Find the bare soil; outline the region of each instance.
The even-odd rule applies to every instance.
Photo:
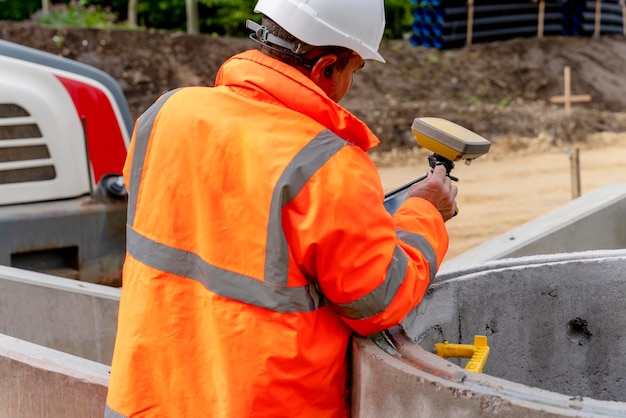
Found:
[[[434,116],[448,119],[476,132],[492,142],[490,152],[467,167],[458,162],[454,173],[458,178],[460,215],[448,222],[451,239],[449,258],[571,200],[570,163],[569,153],[574,148],[580,148],[582,194],[608,183],[626,181],[625,155],[626,141],[626,36],[604,36],[599,38],[565,37],[526,38],[479,44],[443,51],[414,47],[404,40],[383,41],[381,48],[386,64],[371,62],[356,77],[355,86],[341,103],[366,122],[383,142],[370,154],[378,166],[386,189],[392,189],[426,171],[428,151],[417,146],[409,130],[415,117]],[[106,71],[120,83],[135,118],[165,90],[188,85],[211,85],[222,62],[233,54],[256,46],[249,40],[149,30],[106,30],[42,27],[29,22],[0,22],[0,38],[77,60]],[[592,102],[573,104],[571,113],[566,114],[562,105],[550,104],[550,97],[564,94],[563,73],[565,65],[571,68],[572,94],[591,94]]]
[[[565,204],[575,197],[576,189],[572,187],[571,159],[577,147],[580,164],[580,191],[582,196],[609,183],[626,183],[626,133],[615,133],[606,132],[590,135],[586,141],[571,145],[551,146],[545,137],[532,140],[539,143],[536,150],[529,149],[511,152],[492,144],[493,152],[474,160],[469,167],[460,162],[456,163],[453,174],[459,178],[457,203],[459,207],[459,215],[446,222],[451,240],[446,259],[453,257],[496,236],[506,232]],[[406,164],[381,167],[380,172],[385,188],[390,190],[423,174],[427,152],[411,152]]]

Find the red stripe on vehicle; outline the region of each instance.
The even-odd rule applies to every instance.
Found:
[[[126,156],[127,150],[122,131],[123,121],[117,118],[109,99],[102,90],[94,86],[79,81],[56,75],[70,95],[74,103],[79,119],[85,118],[87,138],[89,154],[94,175],[94,183],[98,183],[104,174],[121,174]]]

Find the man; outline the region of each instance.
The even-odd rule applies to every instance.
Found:
[[[262,26],[248,22],[262,51],[252,50],[235,56],[222,65],[214,87],[190,87],[166,93],[138,120],[124,173],[129,191],[127,250],[118,328],[105,417],[345,417],[349,415],[347,352],[352,331],[365,336],[398,324],[420,301],[447,250],[448,239],[444,221],[453,216],[457,190],[440,166],[410,189],[410,196],[392,217],[383,209],[383,191],[378,172],[365,152],[379,142],[366,125],[337,103],[352,86],[354,75],[368,59],[384,61],[377,51],[384,30],[383,0],[260,0],[254,10],[264,15]]]

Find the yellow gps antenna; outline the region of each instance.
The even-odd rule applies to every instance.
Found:
[[[433,168],[437,165],[444,165],[448,176],[455,181],[459,180],[450,174],[455,161],[463,160],[469,165],[475,159],[487,153],[491,145],[491,142],[472,131],[446,119],[431,117],[415,118],[411,129],[419,145],[433,152],[428,158],[430,167]],[[424,175],[404,185],[385,194],[384,205],[388,212],[393,214],[406,197],[410,186],[426,178],[428,175]]]

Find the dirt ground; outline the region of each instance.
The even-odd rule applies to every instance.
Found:
[[[626,133],[604,133],[591,135],[587,142],[571,146],[553,147],[535,152],[509,152],[494,149],[494,155],[487,154],[475,160],[469,166],[457,161],[452,174],[459,178],[457,203],[459,207],[459,215],[447,222],[450,239],[450,245],[446,260],[565,204],[573,198],[575,190],[572,186],[572,157],[577,147],[580,167],[580,190],[581,196],[607,184],[626,182]],[[405,165],[380,167],[381,177],[387,191],[408,182],[424,173],[427,152],[413,152]]]
[[[448,119],[476,132],[492,142],[490,152],[466,167],[460,161],[453,172],[458,178],[460,215],[448,222],[451,239],[449,258],[571,200],[570,149],[580,148],[582,194],[608,183],[626,181],[626,104],[626,36],[604,36],[599,38],[563,37],[527,38],[479,44],[443,51],[414,47],[404,40],[384,41],[380,48],[387,64],[371,62],[356,76],[355,85],[341,104],[367,122],[383,143],[370,154],[380,169],[385,189],[390,190],[423,173],[427,167],[428,151],[417,146],[409,130],[415,117],[434,116]],[[0,38],[75,59],[106,71],[120,83],[135,118],[148,107],[162,91],[186,85],[211,85],[221,63],[231,55],[255,46],[250,40],[157,31],[127,31],[41,27],[29,22],[0,22]],[[573,104],[571,114],[565,114],[562,105],[550,104],[550,97],[563,94],[564,66],[571,67],[572,94],[591,94],[592,102]]]

